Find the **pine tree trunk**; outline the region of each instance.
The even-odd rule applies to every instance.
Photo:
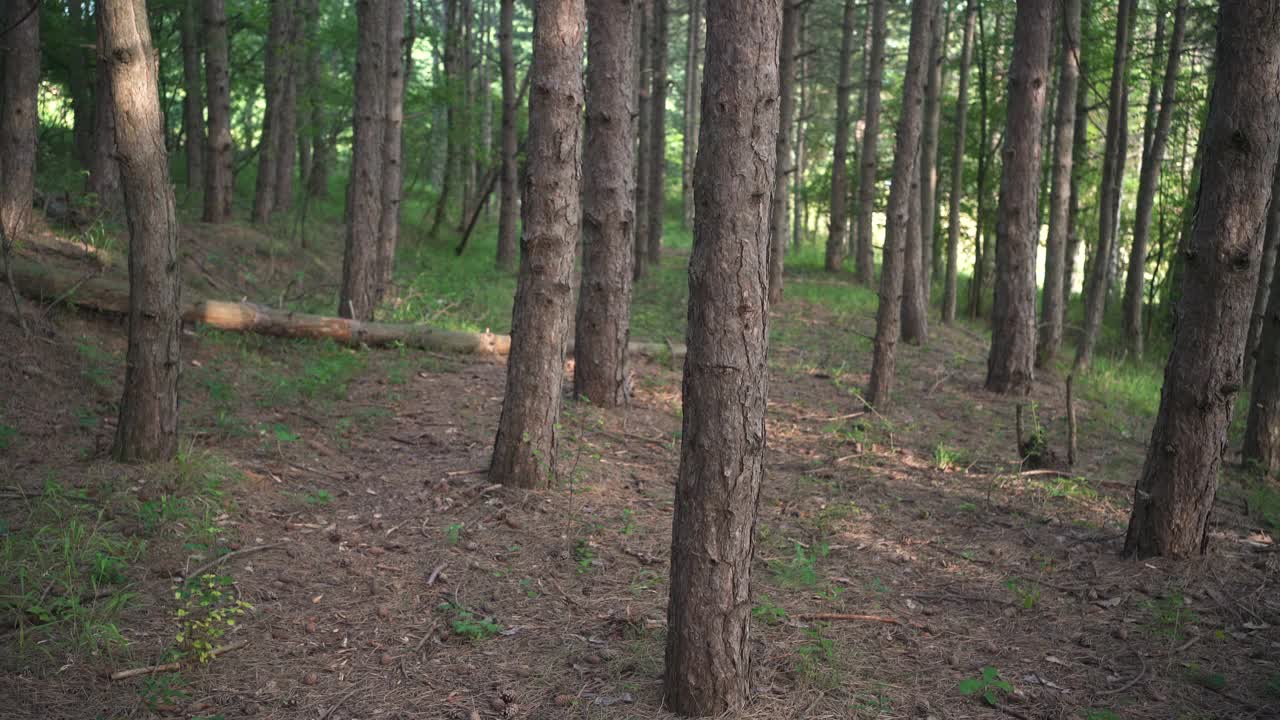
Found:
[[[1080,179],[1085,173],[1089,154],[1088,139],[1088,88],[1085,82],[1078,81],[1073,135],[1072,164],[1067,220],[1066,252],[1063,270],[1062,301],[1063,324],[1065,329],[1065,318],[1073,294],[1076,268],[1083,239],[1080,230]],[[1079,78],[1087,77],[1085,54],[1081,53],[1079,57]],[[1081,0],[1082,18],[1086,16],[1089,0]]]
[[[1076,368],[1083,369],[1090,364],[1102,321],[1109,288],[1110,265],[1116,239],[1118,204],[1123,172],[1127,118],[1127,91],[1125,75],[1130,41],[1130,17],[1135,11],[1136,0],[1121,0],[1116,23],[1116,35],[1110,92],[1106,144],[1103,161],[1102,182],[1099,192],[1099,234],[1087,282],[1085,304],[1085,322],[1075,361]]]
[[[961,51],[955,121],[951,165],[951,187],[948,200],[948,227],[946,251],[946,272],[944,286],[942,320],[945,325],[953,324],[956,316],[958,281],[958,259],[961,209],[960,203],[964,185],[964,168],[968,107],[969,76],[973,50],[977,8],[975,0],[966,0],[964,32]]]
[[[652,145],[650,75],[652,51],[652,15],[654,0],[640,0],[639,17],[637,83],[638,107],[638,145],[636,169],[636,228],[634,246],[633,277],[638,280],[642,276],[647,259],[647,249],[650,216],[649,203],[651,165],[653,161]]]
[[[1049,80],[1054,0],[1023,0],[1017,4],[1013,53],[1008,76],[1008,97],[1001,193],[996,226],[996,253],[995,296],[992,312],[992,340],[985,386],[988,391],[1010,394],[1030,394],[1036,345],[1036,256],[1039,239],[1038,195],[1040,186],[1042,145],[1041,134]]]
[[[185,142],[186,171],[185,180],[189,190],[199,188],[204,175],[203,156],[205,144],[204,114],[198,24],[195,0],[185,0],[181,13],[181,41],[183,60],[183,118]]]
[[[230,130],[229,57],[227,23],[223,0],[204,0],[205,63],[207,118],[208,123],[206,143],[203,221],[209,223],[222,223],[230,220],[232,203],[232,168],[234,149]]]
[[[84,45],[88,32],[85,14],[85,3],[81,0],[68,0],[67,5],[70,28],[77,43],[76,47],[71,50],[68,71],[68,88],[70,92],[73,116],[72,140],[73,144],[73,160],[83,167],[87,167],[92,156],[93,132],[92,126],[93,94],[90,84],[90,71],[94,59]]]
[[[1258,332],[1260,336],[1255,347],[1247,350],[1245,356],[1245,385],[1252,387],[1242,452],[1244,461],[1274,479],[1280,471],[1280,293],[1276,284],[1276,250],[1280,242],[1280,163],[1278,163],[1272,186],[1263,257],[1251,317],[1250,332]],[[1256,352],[1256,359],[1249,356]]]
[[[31,3],[12,1],[0,15],[0,27],[8,32],[0,41],[0,80],[0,179],[0,233],[5,243],[13,243],[24,232],[30,220],[35,184],[38,124],[37,108],[40,71],[40,11],[31,12]]]
[[[979,4],[978,13],[978,35],[982,44],[982,51],[979,55],[978,82],[980,113],[980,151],[978,155],[977,182],[975,253],[973,272],[969,288],[969,315],[974,319],[981,317],[985,292],[989,250],[989,233],[986,225],[987,211],[987,180],[990,174],[991,145],[995,142],[991,135],[990,101],[988,96],[992,46],[999,44],[986,37],[983,8]],[[998,42],[1000,35],[1000,19],[997,15],[995,38]]]
[[[750,588],[755,513],[764,476],[765,422],[767,391],[769,204],[775,176],[778,81],[774,59],[779,57],[781,0],[707,0],[707,45],[704,97],[715,99],[702,109],[702,146],[694,183],[697,207],[693,255],[690,262],[688,344],[683,391],[683,439],[672,531],[670,587],[663,688],[668,709],[690,716],[723,715],[744,706],[751,694]]]
[[[347,202],[348,207],[343,268],[338,316],[365,321],[371,320],[380,294],[380,243],[379,232],[383,210],[383,147],[387,116],[387,73],[386,69],[388,13],[387,3],[382,0],[360,0],[357,4],[357,59],[355,79],[355,103],[352,153]]]
[[[666,169],[665,146],[665,115],[667,84],[667,27],[668,23],[667,0],[653,0],[653,14],[651,59],[652,63],[652,84],[650,110],[650,152],[648,204],[647,208],[649,215],[646,249],[647,261],[656,266],[659,262],[664,228],[665,204],[665,175]]]
[[[1065,312],[1065,301],[1070,290],[1064,291],[1067,264],[1074,261],[1067,254],[1068,237],[1071,229],[1071,195],[1077,112],[1076,102],[1079,91],[1079,67],[1081,20],[1081,0],[1066,0],[1062,3],[1061,58],[1058,80],[1049,211],[1049,229],[1046,244],[1045,275],[1042,299],[1042,316],[1036,364],[1040,368],[1050,367],[1061,347]]]
[[[528,166],[524,212],[525,229],[512,322],[512,343],[508,363],[506,390],[489,473],[489,481],[515,487],[542,488],[549,486],[557,471],[557,427],[562,393],[566,348],[570,333],[576,253],[581,228],[579,139],[582,131],[584,14],[583,0],[541,0],[534,8],[533,52],[527,145]]]
[[[391,283],[396,250],[400,233],[400,215],[403,186],[402,141],[404,97],[406,80],[404,72],[404,0],[389,0],[387,9],[385,76],[385,110],[383,136],[381,151],[381,206],[378,235],[378,269],[377,292],[380,300]]]
[[[515,0],[501,0],[500,12],[499,43],[503,108],[501,123],[501,151],[502,155],[500,185],[499,228],[496,267],[501,270],[514,270],[518,259],[517,230],[518,221],[517,208],[519,199],[517,187],[518,167],[517,126],[519,109],[517,105],[516,76],[513,33]]]
[[[1140,358],[1143,353],[1144,326],[1143,319],[1143,296],[1149,232],[1160,173],[1172,121],[1182,45],[1186,24],[1187,0],[1178,0],[1175,12],[1173,33],[1170,42],[1159,110],[1146,151],[1143,155],[1137,199],[1137,211],[1127,274],[1123,308],[1124,330],[1129,346],[1135,357]]]
[[[93,152],[88,170],[87,188],[95,197],[98,210],[109,216],[118,216],[123,207],[120,173],[116,146],[114,104],[111,94],[111,81],[106,68],[108,62],[105,58],[105,41],[103,34],[101,6],[95,4],[95,14],[97,29],[97,60],[95,68],[93,143]]]
[[[266,40],[263,87],[265,103],[258,150],[258,169],[251,215],[252,223],[266,223],[275,208],[276,168],[281,138],[281,108],[287,77],[287,48],[292,10],[292,0],[271,0],[269,32]]]
[[[701,29],[703,14],[702,0],[689,0],[689,8],[687,29],[685,74],[683,151],[682,158],[682,212],[686,228],[692,229],[694,220],[694,208],[692,184],[698,144],[698,113],[701,101],[701,63],[703,58]]]
[[[934,32],[929,61],[925,103],[924,135],[922,148],[921,183],[921,222],[922,264],[919,282],[919,302],[923,312],[919,318],[925,331],[919,341],[923,343],[927,335],[927,320],[932,294],[932,280],[935,269],[935,233],[938,214],[938,151],[941,120],[941,98],[945,91],[943,69],[946,57],[946,42],[949,17],[940,1],[937,6],[934,22]]]
[[[178,225],[164,142],[164,118],[160,108],[158,88],[158,58],[153,49],[144,0],[98,0],[104,44],[102,72],[109,76],[115,111],[116,148],[119,154],[129,230],[129,266],[130,288],[126,376],[112,455],[120,462],[164,461],[176,457],[178,445],[179,334],[181,330]]]
[[[635,141],[631,119],[635,98],[629,79],[634,76],[635,58],[633,26],[637,0],[587,0],[588,39],[586,93],[586,129],[583,172],[583,266],[575,329],[574,397],[585,397],[593,404],[605,407],[623,405],[627,399],[626,356],[632,286],[632,228],[634,224],[634,187]]]
[[[449,202],[455,186],[462,183],[460,164],[462,154],[460,148],[465,133],[462,127],[462,102],[452,101],[446,104],[445,123],[445,156],[443,166],[444,172],[428,235],[434,238],[446,221]],[[459,11],[460,0],[443,0],[442,56],[443,76],[442,82],[447,90],[450,98],[461,97],[459,57],[461,38]]]
[[[915,0],[912,5],[910,40],[902,96],[902,110],[896,132],[893,169],[886,223],[872,368],[866,394],[867,401],[880,410],[890,405],[896,365],[896,347],[899,339],[905,267],[905,254],[911,233],[919,233],[918,196],[920,143],[923,127],[923,104],[936,0]]]
[[[273,212],[289,212],[293,207],[294,178],[297,167],[298,133],[298,75],[301,63],[300,53],[302,41],[302,15],[305,10],[304,0],[286,0],[291,4],[287,29],[287,44],[281,51],[282,83],[279,111],[277,115],[278,127],[273,198]],[[404,0],[388,0],[394,4]]]
[[[845,0],[842,28],[841,50],[836,102],[836,122],[833,151],[829,229],[825,259],[825,269],[830,272],[839,271],[843,263],[846,241],[847,200],[849,183],[847,164],[851,126],[850,111],[850,95],[852,87],[852,64],[856,9],[855,0]]]
[[[807,207],[804,196],[806,177],[806,147],[805,118],[809,110],[810,95],[807,91],[808,65],[807,58],[801,58],[805,49],[807,5],[799,2],[797,10],[797,41],[795,51],[797,57],[794,80],[798,102],[793,120],[791,161],[793,170],[791,174],[792,213],[791,234],[791,245],[798,250],[805,233],[805,220],[807,216]]]
[[[769,305],[777,304],[782,297],[784,256],[789,233],[788,194],[788,174],[794,170],[791,166],[791,142],[795,109],[795,60],[800,12],[799,7],[789,0],[784,0],[779,51],[779,110],[778,131],[775,138],[775,179],[770,210],[770,241],[768,259]]]
[[[1149,443],[1145,464],[1135,490],[1134,505],[1123,554],[1141,557],[1160,555],[1178,558],[1205,553],[1210,517],[1236,394],[1240,390],[1242,361],[1248,325],[1248,312],[1259,270],[1263,234],[1256,231],[1265,223],[1280,138],[1280,16],[1271,0],[1238,0],[1221,4],[1218,21],[1217,61],[1220,68],[1205,129],[1205,156],[1194,229],[1187,252],[1184,289],[1161,394],[1161,403]]]
[[[867,72],[864,103],[865,107],[858,190],[857,226],[855,268],[858,282],[869,287],[874,278],[873,217],[876,193],[876,178],[878,163],[877,148],[880,122],[881,94],[884,73],[887,0],[871,0],[872,26],[872,39]]]
[[[316,36],[320,30],[318,0],[300,0],[303,17],[303,42],[301,75],[303,104],[305,111],[304,129],[299,138],[299,175],[305,195],[312,197],[320,197],[327,188],[327,177],[317,177],[315,168],[322,163],[324,127],[325,123],[318,79],[318,67],[320,63],[320,43]],[[324,185],[318,185],[320,180],[324,180]]]
[[[1261,337],[1268,318],[1272,314],[1280,314],[1280,306],[1277,306],[1277,313],[1269,312],[1271,291],[1274,285],[1273,276],[1280,244],[1280,163],[1278,163],[1272,187],[1272,199],[1270,205],[1262,259],[1251,312],[1244,359],[1243,381],[1245,386],[1252,386],[1254,381],[1254,372],[1259,359]]]

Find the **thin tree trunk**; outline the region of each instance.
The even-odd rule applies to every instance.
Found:
[[[1250,332],[1254,332],[1254,325],[1261,325],[1256,348],[1250,349],[1258,354],[1255,360],[1248,350],[1245,355],[1245,384],[1252,387],[1243,446],[1243,460],[1274,479],[1280,471],[1280,288],[1276,284],[1276,249],[1280,242],[1280,163],[1278,163],[1272,186],[1263,257],[1251,317]]]
[[[652,77],[650,131],[652,136],[650,142],[651,157],[649,171],[648,212],[649,216],[646,252],[648,261],[656,266],[659,262],[664,228],[665,210],[665,175],[666,169],[665,146],[665,115],[667,84],[667,27],[668,23],[667,0],[653,0],[653,16],[651,57],[652,61]]]
[[[73,114],[73,159],[83,167],[88,167],[92,156],[93,134],[92,122],[93,108],[93,94],[90,84],[90,71],[94,60],[85,46],[90,36],[85,14],[85,3],[81,0],[67,0],[69,24],[77,45],[71,49],[68,71],[68,88],[70,92]]]
[[[35,184],[38,124],[37,108],[40,71],[40,11],[32,11],[32,3],[12,0],[5,11],[0,11],[0,27],[8,32],[0,41],[0,121],[0,206],[0,232],[6,244],[15,242],[25,230],[30,220]]]
[[[583,266],[575,329],[575,344],[574,397],[584,397],[597,406],[612,407],[624,404],[628,398],[626,355],[632,287],[632,227],[634,223],[634,185],[635,141],[631,119],[635,99],[631,83],[636,63],[633,26],[637,0],[587,0],[588,39],[586,93],[586,127],[583,174]]]
[[[353,142],[347,201],[348,205],[343,270],[338,311],[340,317],[371,321],[380,293],[379,282],[381,275],[379,264],[381,242],[379,236],[383,207],[382,190],[383,152],[387,115],[387,46],[388,8],[383,0],[360,0],[357,4],[357,53]]]
[[[267,223],[275,207],[275,194],[277,175],[276,167],[281,140],[281,108],[287,77],[287,49],[292,10],[292,0],[271,0],[269,32],[266,39],[263,88],[265,103],[258,150],[258,169],[251,215],[252,223]]]
[[[1134,356],[1140,358],[1143,353],[1144,326],[1143,319],[1143,296],[1149,232],[1156,193],[1173,115],[1182,44],[1186,24],[1187,0],[1178,0],[1175,12],[1173,33],[1170,41],[1159,111],[1149,143],[1143,156],[1137,200],[1137,212],[1127,274],[1123,308],[1124,330]]]
[[[1272,315],[1280,319],[1280,304],[1272,311],[1270,297],[1275,286],[1273,278],[1280,242],[1280,164],[1278,162],[1272,188],[1272,194],[1259,277],[1255,292],[1246,344],[1243,375],[1245,386],[1253,386],[1255,368],[1259,365],[1258,353],[1263,352],[1275,352],[1274,348],[1262,350],[1259,344],[1265,327],[1269,327],[1268,322]],[[1280,354],[1269,358],[1270,363],[1280,362]],[[1276,450],[1280,453],[1280,444],[1276,444]]]
[[[381,154],[381,208],[378,233],[378,273],[377,290],[380,300],[392,282],[396,248],[399,240],[401,200],[403,187],[402,142],[404,96],[406,80],[403,67],[404,51],[404,0],[390,0],[387,4],[385,79],[385,114]]]
[[[851,126],[850,111],[850,95],[852,87],[852,64],[856,8],[856,0],[845,0],[842,28],[841,50],[836,102],[836,124],[833,151],[829,229],[825,259],[825,269],[830,272],[837,272],[843,264],[846,241],[847,200],[849,183],[847,164]]]
[[[701,29],[703,13],[702,0],[689,0],[686,48],[684,108],[684,121],[682,165],[682,209],[685,226],[692,230],[694,219],[694,208],[692,183],[698,144],[698,125],[701,91],[702,34]]]
[[[582,130],[584,14],[583,0],[541,0],[534,8],[533,52],[527,145],[528,166],[524,212],[525,233],[512,320],[512,344],[508,364],[506,389],[489,475],[491,482],[517,487],[540,488],[549,486],[557,472],[557,430],[573,296],[573,277],[581,224],[579,139]]]
[[[895,373],[896,347],[899,340],[906,252],[911,233],[919,233],[918,195],[920,143],[923,127],[923,103],[936,0],[915,0],[912,5],[910,40],[902,96],[902,110],[896,133],[892,181],[886,216],[886,225],[872,366],[866,397],[869,403],[880,410],[889,406]]]
[[[696,166],[695,191],[698,208],[693,255],[690,262],[688,344],[692,350],[685,362],[682,445],[673,524],[664,680],[665,703],[670,710],[686,716],[724,715],[742,707],[751,695],[750,589],[755,512],[764,478],[765,420],[767,393],[769,203],[775,182],[778,77],[781,0],[709,0],[704,98],[715,98],[703,108],[700,159]]]
[[[500,185],[499,230],[496,263],[498,270],[514,271],[518,257],[517,230],[518,221],[517,206],[519,200],[517,186],[518,171],[517,144],[517,124],[519,110],[516,97],[516,75],[513,34],[515,0],[501,0],[500,13],[499,42],[503,106],[501,125],[501,151],[502,155]]]
[[[980,150],[978,158],[977,181],[975,252],[974,266],[969,289],[969,310],[971,318],[976,319],[982,315],[983,299],[985,288],[988,247],[986,220],[987,180],[990,173],[990,154],[992,142],[988,92],[992,45],[996,44],[985,33],[985,17],[981,4],[978,10],[978,36],[982,44],[978,69],[980,116]],[[995,35],[999,39],[999,15]]]
[[[204,175],[203,156],[205,144],[204,114],[198,25],[195,0],[185,0],[182,10],[181,23],[181,41],[183,60],[183,119],[185,142],[186,171],[185,180],[189,190],[199,188]]]
[[[948,200],[948,230],[946,251],[947,259],[942,312],[943,324],[952,325],[956,315],[958,275],[958,256],[961,208],[960,203],[964,185],[964,163],[968,108],[969,75],[973,49],[977,9],[976,0],[966,0],[964,32],[960,61],[951,175],[951,187]]]
[[[286,0],[291,3],[287,33],[287,44],[283,49],[281,63],[283,72],[279,112],[277,118],[278,126],[273,199],[273,212],[288,212],[293,208],[294,178],[297,169],[298,127],[298,73],[301,64],[299,55],[302,39],[302,14],[305,10],[304,0]],[[394,4],[404,0],[389,0]]]
[[[444,172],[428,235],[435,238],[446,220],[449,202],[455,185],[460,183],[460,146],[464,134],[460,127],[462,123],[461,102],[447,102],[445,117],[445,159],[443,164]],[[442,54],[443,82],[451,99],[456,95],[460,95],[458,57],[461,40],[459,10],[460,0],[443,0]]]
[[[1124,549],[1124,555],[1186,557],[1204,553],[1221,464],[1236,395],[1239,390],[1250,303],[1259,270],[1263,234],[1257,231],[1265,223],[1280,138],[1280,16],[1271,0],[1238,0],[1221,4],[1218,22],[1217,61],[1220,69],[1206,125],[1205,157],[1193,232],[1186,258],[1187,271],[1157,416],[1136,491]]]
[[[475,100],[474,69],[472,46],[474,31],[473,25],[474,15],[472,0],[460,0],[459,67],[460,72],[461,102],[460,110],[462,119],[458,129],[461,135],[459,146],[461,153],[459,159],[462,175],[461,210],[458,221],[459,231],[469,214],[476,196],[476,139],[474,107]]]
[[[224,0],[204,0],[205,62],[208,122],[206,146],[203,221],[209,223],[224,223],[231,217],[234,148],[230,128],[230,103],[228,65],[229,50]]]
[[[95,106],[93,130],[94,142],[87,183],[87,190],[94,195],[98,210],[109,216],[118,216],[123,206],[119,163],[117,157],[115,130],[114,102],[111,96],[111,82],[107,70],[103,32],[101,6],[95,4],[98,50],[95,68],[95,85],[94,98]]]
[[[806,34],[807,4],[800,3],[797,10],[797,41],[795,51],[797,64],[794,68],[796,92],[799,96],[792,125],[792,152],[791,161],[793,170],[790,184],[793,199],[792,208],[791,245],[798,250],[805,233],[805,222],[807,215],[807,206],[804,195],[806,179],[806,152],[805,123],[809,108],[810,97],[807,91],[808,67],[807,58],[802,58],[806,44]]]
[[[1080,178],[1085,174],[1088,157],[1088,84],[1078,80],[1074,123],[1072,155],[1072,168],[1067,219],[1066,251],[1063,270],[1062,301],[1063,326],[1074,288],[1076,266],[1083,240],[1080,230]],[[1079,54],[1079,78],[1087,77],[1086,56],[1083,52]],[[1081,0],[1082,18],[1086,16],[1089,0]]]
[[[1040,368],[1050,367],[1061,347],[1067,292],[1063,290],[1067,263],[1074,261],[1066,255],[1071,224],[1070,218],[1077,107],[1076,103],[1079,90],[1079,67],[1081,20],[1081,0],[1064,0],[1060,5],[1062,9],[1061,38],[1061,64],[1059,69],[1049,208],[1049,228],[1046,246],[1045,275],[1042,299],[1042,316],[1036,364]]]
[[[858,189],[857,230],[855,263],[858,282],[870,287],[874,278],[873,217],[875,207],[876,181],[878,162],[877,148],[880,122],[881,94],[884,70],[887,0],[871,0],[872,26],[872,39],[866,80],[863,136],[860,157],[861,168]]]
[[[1028,395],[1033,381],[1036,341],[1036,256],[1039,239],[1038,195],[1040,186],[1043,118],[1049,82],[1054,0],[1023,0],[1017,4],[1013,53],[1008,76],[1008,102],[1001,190],[996,227],[996,252],[995,297],[992,312],[992,337],[985,388],[991,392]]]
[[[164,118],[159,105],[158,58],[153,49],[144,0],[98,0],[105,44],[101,71],[109,76],[116,117],[116,147],[121,159],[121,174],[130,232],[129,247],[130,289],[126,375],[112,455],[119,461],[130,462],[166,460],[177,456],[180,308],[180,289],[177,218],[164,141]]]
[[[919,325],[918,342],[923,343],[927,340],[928,310],[930,305],[934,267],[935,232],[938,201],[938,152],[943,86],[943,70],[948,17],[942,3],[938,2],[935,12],[934,29],[929,61],[925,101],[925,114],[922,149],[920,200],[921,224],[921,265],[916,291],[909,287],[904,290],[908,299],[915,295],[915,303],[909,302],[903,308],[910,308],[911,314],[919,317],[904,318],[904,338],[916,335],[915,328],[908,332],[908,326]]]
[[[634,250],[633,275],[638,280],[642,275],[647,259],[647,247],[650,217],[649,202],[651,166],[653,162],[651,120],[650,70],[652,53],[652,13],[654,0],[641,0],[637,52],[639,56],[636,76],[638,100],[638,145],[636,169],[637,174],[636,189],[636,226]]]
[[[789,0],[783,0],[783,11],[779,49],[779,110],[778,131],[775,138],[775,180],[770,211],[770,240],[768,260],[769,282],[769,304],[773,305],[780,301],[782,294],[784,257],[788,236],[789,217],[788,210],[788,174],[794,170],[791,166],[791,143],[795,106],[795,60],[800,12],[799,6]]]

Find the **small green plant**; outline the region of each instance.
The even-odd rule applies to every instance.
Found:
[[[943,443],[938,443],[934,449],[934,464],[937,469],[945,471],[949,470],[958,465],[960,461],[960,451],[949,448]]]
[[[807,551],[804,546],[797,542],[794,546],[794,556],[788,561],[775,561],[770,564],[775,579],[781,586],[796,588],[817,586],[819,579],[816,566],[818,558],[825,558],[828,552],[828,544],[820,543],[811,551]]]
[[[832,687],[839,684],[840,680],[836,667],[836,651],[834,641],[823,634],[824,626],[805,628],[806,642],[796,649],[797,658],[796,669],[797,673],[815,685],[822,687]]]
[[[1182,641],[1185,626],[1198,622],[1199,618],[1188,606],[1181,592],[1173,592],[1158,600],[1148,601],[1144,604],[1150,616],[1150,620],[1145,626],[1148,632],[1165,637],[1174,642]]]
[[[768,595],[761,595],[756,605],[753,606],[751,613],[754,618],[768,625],[773,625],[783,622],[787,616],[787,611],[783,608],[774,604]]]
[[[1271,697],[1280,698],[1280,673],[1277,673],[1270,676],[1267,680],[1264,687],[1264,692]]]
[[[332,502],[333,498],[332,494],[328,491],[324,489],[319,489],[307,494],[303,498],[307,504],[316,505],[326,505]]]
[[[573,551],[573,557],[577,565],[577,573],[582,574],[590,572],[595,564],[595,553],[589,541],[585,538],[580,538],[575,544]]]
[[[1029,433],[1022,439],[1022,443],[1019,449],[1024,465],[1028,467],[1040,467],[1049,453],[1047,428],[1040,421],[1037,403],[1033,402],[1029,406],[1030,424]]]
[[[503,626],[497,623],[490,617],[481,617],[462,605],[451,602],[445,602],[438,606],[438,610],[452,615],[450,627],[455,634],[473,642],[478,641],[492,637],[503,631]]]
[[[1111,710],[1103,709],[1088,708],[1084,711],[1085,715],[1085,720],[1122,720],[1121,716]]]
[[[634,533],[636,529],[634,509],[629,508],[622,509],[622,526],[620,532],[625,535],[630,535]]]
[[[1257,518],[1265,525],[1275,531],[1280,531],[1280,491],[1267,484],[1260,484],[1251,491],[1248,498],[1248,509],[1250,515]]]
[[[958,688],[962,695],[980,697],[986,704],[992,707],[998,707],[1000,701],[1004,695],[1013,692],[1013,686],[1007,681],[1001,678],[999,670],[992,666],[984,666],[979,676],[962,680],[959,684]]]
[[[223,636],[252,605],[236,597],[233,590],[234,581],[231,577],[206,574],[188,581],[175,594],[175,599],[181,604],[174,613],[180,627],[175,639],[182,654],[195,659],[201,663],[206,663],[215,657],[213,653]]]
[[[1203,668],[1196,663],[1189,663],[1186,668],[1186,676],[1188,681],[1195,684],[1212,690],[1219,691],[1225,689],[1228,683],[1226,676],[1224,674],[1210,671]]]
[[[445,532],[446,540],[449,545],[457,545],[460,540],[461,534],[464,528],[464,523],[453,523],[447,527]]]
[[[188,693],[184,690],[186,683],[179,673],[167,673],[158,675],[144,676],[140,695],[144,705],[152,712],[158,712],[162,709],[180,704],[188,698]]]
[[[1013,577],[1006,581],[1005,585],[1017,599],[1019,605],[1024,609],[1029,610],[1034,608],[1038,603],[1041,597],[1041,590],[1038,584]]]
[[[14,427],[0,422],[0,451],[9,449],[16,441],[18,437],[18,430]]]

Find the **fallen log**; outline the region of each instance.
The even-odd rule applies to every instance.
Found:
[[[248,332],[286,338],[309,339],[329,339],[348,346],[386,347],[399,344],[416,349],[474,355],[506,356],[510,349],[510,335],[443,330],[416,323],[365,322],[338,317],[301,313],[268,307],[245,301],[237,302],[193,298],[183,302],[182,315],[184,322],[205,325],[229,332]],[[50,302],[59,301],[100,312],[121,315],[128,314],[129,289],[126,283],[98,272],[79,276],[15,257],[12,263],[13,282],[19,293],[37,301]],[[684,357],[684,346],[665,343],[630,342],[629,353],[656,357],[669,352],[674,358]]]

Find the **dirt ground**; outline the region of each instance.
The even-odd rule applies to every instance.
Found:
[[[0,420],[14,438],[0,447],[0,508],[5,544],[0,718],[642,718],[663,717],[661,683],[671,514],[680,440],[680,372],[659,358],[635,362],[631,407],[616,412],[565,402],[557,488],[539,493],[504,489],[484,477],[506,377],[502,362],[398,350],[358,351],[189,328],[183,338],[184,462],[177,468],[121,468],[107,459],[123,368],[124,328],[120,318],[22,301],[34,337],[21,336],[6,294],[0,297]],[[1117,418],[1115,409],[1079,399],[1079,463],[1068,473],[1018,471],[1013,401],[982,391],[986,343],[970,329],[935,327],[927,348],[903,347],[894,408],[866,412],[856,390],[866,381],[873,321],[790,300],[773,311],[767,477],[759,507],[754,585],[752,703],[735,718],[1280,718],[1280,552],[1236,487],[1220,491],[1208,556],[1188,563],[1120,560],[1117,555],[1151,418]],[[108,617],[120,640],[96,643],[45,628],[22,603],[34,593],[44,605],[72,582],[22,575],[23,544],[51,543],[67,519],[51,520],[33,510],[60,486],[93,531],[146,544],[82,606],[123,599]],[[167,661],[176,641],[179,579],[206,562],[237,549],[213,568],[251,608],[220,640],[245,646],[176,671],[112,682],[110,672]],[[249,231],[218,260],[208,231],[194,226],[185,238],[192,291],[273,301],[323,284],[330,267],[283,256],[269,273]],[[1065,457],[1063,378],[1049,375],[1035,388],[1036,413],[1050,448]],[[164,505],[193,487],[197,499],[171,513]]]

